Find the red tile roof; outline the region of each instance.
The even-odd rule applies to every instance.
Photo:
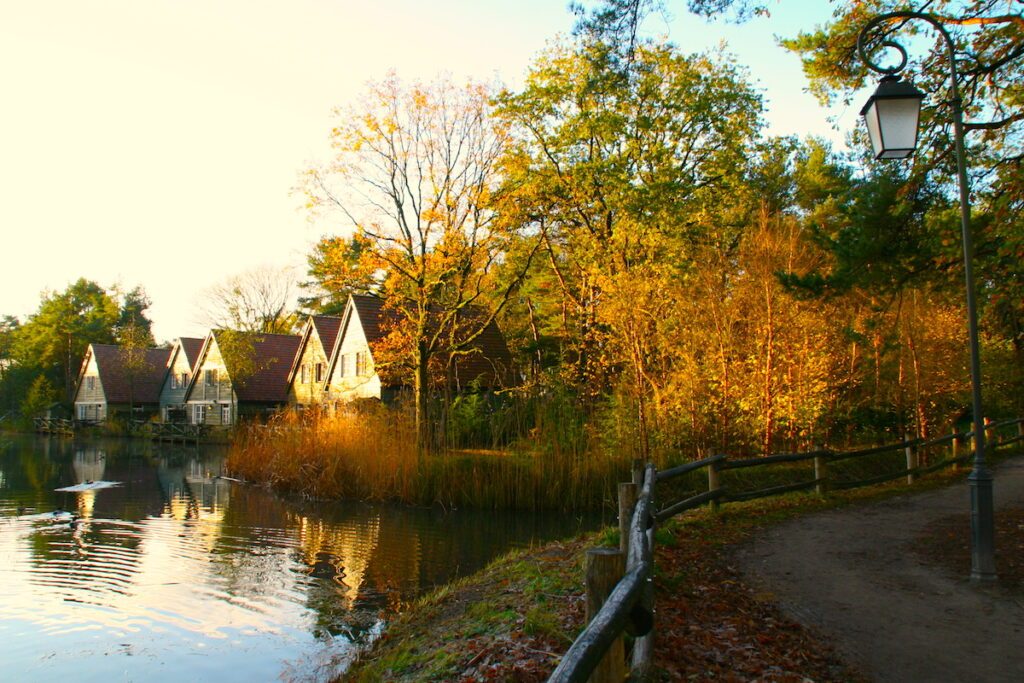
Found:
[[[508,386],[512,379],[512,359],[503,335],[493,319],[487,325],[482,332],[472,343],[468,354],[455,356],[455,377],[460,389],[465,388],[470,382],[477,381],[484,387]]]
[[[312,322],[326,354],[329,358],[333,350],[337,339],[339,335],[342,319],[339,317],[331,316],[313,315]]]
[[[382,324],[389,318],[393,319],[397,317],[391,310],[385,311],[383,300],[377,297],[365,295],[351,295],[351,300],[362,326],[367,342],[371,344],[383,338],[387,332]]]
[[[473,343],[469,353],[459,354],[455,361],[456,381],[460,388],[465,388],[470,382],[479,381],[484,387],[507,386],[512,378],[511,366],[512,359],[504,338],[496,322],[492,320]],[[367,341],[371,346],[385,336],[388,330],[387,321],[398,319],[398,313],[384,307],[383,299],[365,295],[352,295],[351,300],[362,326]],[[486,317],[486,311],[472,306],[463,310],[464,319],[477,318],[481,323]]]
[[[186,361],[191,371],[195,369],[195,363],[197,362],[205,340],[201,338],[191,338],[181,337],[179,339],[182,351],[184,352]]]
[[[97,365],[101,385],[108,404],[136,404],[159,403],[159,395],[166,370],[166,366],[170,353],[170,349],[164,348],[141,349],[138,368],[130,369],[128,350],[120,346],[103,344],[92,344],[91,349]]]
[[[242,383],[234,382],[233,371],[225,358],[225,364],[234,389],[239,401],[252,402],[281,403],[287,401],[288,385],[288,376],[301,342],[301,336],[295,335],[256,333],[242,333],[252,341],[254,354],[255,372]],[[216,337],[220,330],[211,333]]]

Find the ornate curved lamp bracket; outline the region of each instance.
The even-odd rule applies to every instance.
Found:
[[[936,29],[946,42],[948,52],[952,82],[952,86],[956,91],[957,85],[957,78],[955,60],[955,46],[951,37],[939,19],[930,14],[910,11],[898,11],[880,15],[872,20],[860,31],[857,41],[857,48],[860,59],[872,70],[885,75],[895,75],[902,71],[908,63],[908,54],[905,48],[899,43],[889,38],[882,40],[869,52],[867,42],[867,36],[880,26],[890,23],[894,20],[923,20]],[[889,67],[882,66],[873,59],[872,55],[879,47],[897,51],[901,58],[897,65]]]

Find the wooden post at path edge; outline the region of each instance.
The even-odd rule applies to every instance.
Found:
[[[957,432],[956,426],[954,423],[953,430],[954,437],[951,443],[951,458],[953,462],[952,468],[957,471],[960,467],[959,459],[962,442],[962,438],[960,436],[956,436]]]
[[[827,479],[826,460],[824,455],[819,455],[814,457],[813,463],[814,467],[815,485],[815,491],[818,496],[824,495],[827,491]]]
[[[626,556],[621,550],[610,548],[593,548],[586,551],[586,620],[588,624],[600,610],[604,603],[624,574]],[[589,679],[589,683],[622,683],[626,676],[625,653],[623,637],[619,636],[613,643]]]
[[[630,482],[619,483],[618,489],[620,550],[628,556],[630,537],[630,528],[633,514],[637,500],[637,495],[638,488],[636,483]]]
[[[720,472],[716,463],[712,463],[708,465],[708,486],[709,492],[713,492],[717,491],[721,488],[720,477]],[[719,503],[717,499],[711,501],[711,506],[712,510],[717,511],[719,508]]]
[[[919,463],[917,445],[906,445],[905,450],[907,475],[906,480],[907,484],[913,484],[916,479],[916,473],[910,470],[916,470]],[[912,439],[912,436],[909,432],[904,434],[904,441],[909,443]]]

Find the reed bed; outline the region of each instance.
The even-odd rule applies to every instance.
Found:
[[[285,412],[264,425],[252,425],[241,430],[230,449],[227,466],[235,476],[266,484],[278,490],[320,499],[346,499],[394,501],[418,505],[440,505],[450,508],[586,510],[614,504],[616,482],[629,479],[631,457],[596,454],[535,430],[529,438],[521,439],[500,450],[417,453],[414,426],[408,412],[374,404],[329,415],[319,412]]]

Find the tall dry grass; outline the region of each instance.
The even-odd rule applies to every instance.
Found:
[[[498,509],[530,509],[585,510],[612,504],[617,482],[629,477],[630,457],[587,453],[586,439],[565,439],[568,426],[556,419],[539,421],[528,436],[499,451],[447,451],[417,455],[414,424],[408,412],[375,404],[350,409],[332,416],[318,411],[281,413],[264,426],[253,425],[240,430],[229,452],[228,467],[236,476],[267,484],[279,490],[317,498],[401,501],[409,504]]]

